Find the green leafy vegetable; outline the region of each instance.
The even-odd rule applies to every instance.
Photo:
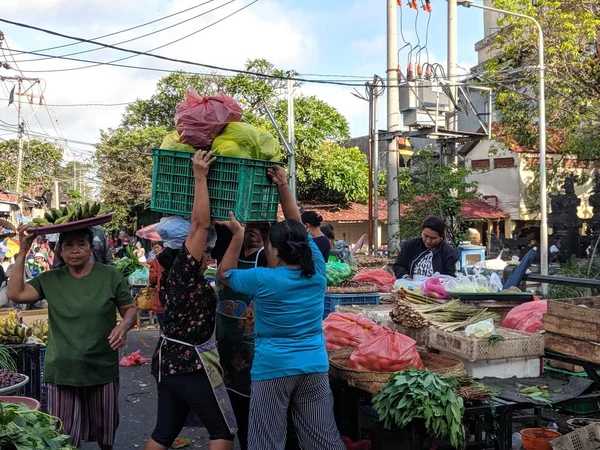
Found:
[[[326,270],[327,286],[336,286],[349,279],[351,279],[354,273],[350,265],[343,263],[336,262],[332,263],[326,263]]]
[[[117,269],[121,271],[125,278],[129,277],[132,274],[137,270],[143,268],[137,257],[133,252],[130,245],[125,247],[127,256],[118,260],[115,266]]]
[[[15,351],[0,343],[0,369],[6,369],[11,372],[17,372],[17,369],[15,361],[11,354]]]
[[[466,431],[462,422],[464,411],[463,399],[458,396],[456,392],[460,384],[452,378],[439,375],[426,369],[422,371],[412,368],[405,371],[394,373],[378,395],[373,398],[373,405],[386,429],[402,428],[417,418],[424,419],[426,428],[438,437],[443,438],[449,438],[453,447],[461,449],[466,446]]]
[[[77,448],[68,443],[69,436],[61,434],[55,430],[58,419],[42,412],[29,410],[24,404],[18,404],[6,403],[0,401],[0,449],[9,450],[47,449],[66,450],[75,450]]]
[[[491,344],[495,343],[504,339],[504,337],[500,335],[496,334],[492,334],[488,339]]]

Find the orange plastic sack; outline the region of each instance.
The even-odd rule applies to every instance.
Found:
[[[352,281],[374,283],[378,285],[378,292],[392,292],[393,288],[396,278],[391,274],[387,271],[382,269],[375,270],[364,270],[356,274]]]
[[[547,310],[547,300],[537,300],[520,305],[511,309],[502,322],[501,326],[507,328],[519,331],[534,333],[540,330],[543,326],[543,317]]]
[[[423,369],[424,367],[419,354],[416,348],[416,342],[411,338],[399,333],[393,331],[386,327],[381,327],[371,332],[368,339],[356,347],[348,360],[347,367],[351,369],[384,372],[393,372],[405,370],[411,367],[418,369]]]
[[[242,115],[242,109],[231,97],[221,94],[211,97],[200,97],[198,93],[192,89],[188,89],[185,100],[178,107],[175,116],[175,124],[180,138],[180,142],[191,145],[196,148],[209,148],[214,140],[225,128],[230,122],[240,122]]]
[[[360,315],[349,313],[330,313],[323,322],[323,326],[326,342],[326,348],[328,351],[342,348],[355,347],[367,339],[370,331],[379,328],[376,323]]]

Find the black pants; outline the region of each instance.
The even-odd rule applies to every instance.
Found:
[[[152,439],[159,444],[170,447],[181,431],[190,410],[199,418],[208,432],[211,440],[216,440],[220,439],[233,441],[234,437],[230,432],[216,400],[207,376],[203,369],[194,372],[163,377],[158,385],[158,409],[156,426],[152,435]]]
[[[228,390],[230,399],[238,427],[238,431],[237,435],[239,440],[241,450],[247,450],[248,446],[248,433],[250,406],[250,398],[245,396],[240,395]],[[300,450],[300,448],[295,429],[291,415],[291,412],[288,412],[288,430],[285,450]]]

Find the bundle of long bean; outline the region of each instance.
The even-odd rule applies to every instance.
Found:
[[[416,294],[412,292],[401,289],[398,296],[396,306],[390,314],[394,322],[398,323],[406,328],[422,328],[431,325],[446,331],[456,331],[464,329],[469,325],[490,318],[495,320],[499,317],[497,315],[484,309],[463,306],[456,300],[443,302]]]
[[[450,377],[456,380],[458,384],[456,391],[458,396],[466,400],[477,401],[483,401],[488,400],[497,395],[499,390],[474,379],[463,372],[459,370],[455,370],[444,375]]]

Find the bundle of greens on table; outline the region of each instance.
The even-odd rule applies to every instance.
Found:
[[[76,450],[76,447],[69,444],[68,440],[69,436],[63,435],[56,431],[57,419],[42,412],[29,410],[25,405],[8,403],[0,401],[0,449],[5,450],[57,449],[58,450]]]
[[[461,449],[466,446],[466,431],[462,421],[465,409],[463,399],[456,394],[460,384],[454,379],[446,376],[442,376],[428,370],[419,370],[412,368],[407,370],[394,373],[378,395],[373,398],[373,406],[385,428],[391,430],[405,427],[415,419],[423,419],[427,430],[437,437],[449,439],[452,446]]]
[[[120,259],[116,263],[116,268],[122,272],[125,278],[129,277],[132,274],[137,270],[143,268],[137,257],[133,252],[131,246],[127,245],[125,248],[126,252],[126,256]]]

